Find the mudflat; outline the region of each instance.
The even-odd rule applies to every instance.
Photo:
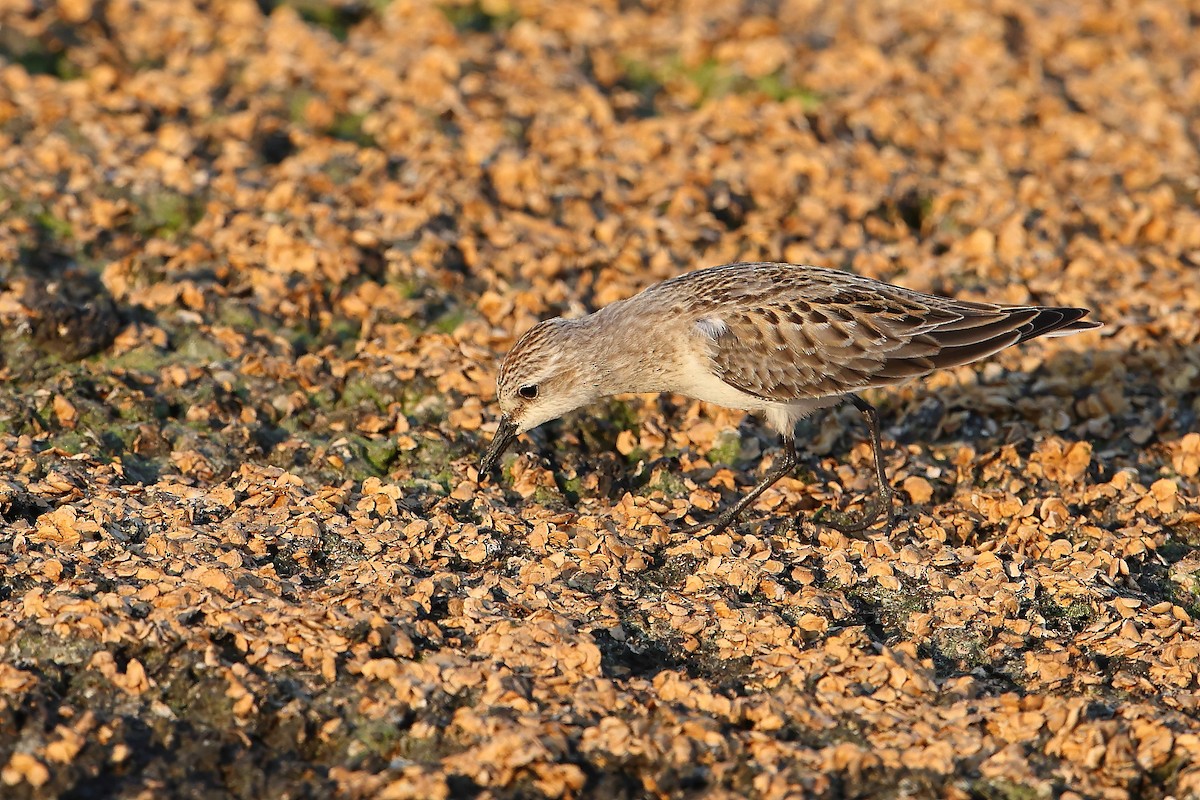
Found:
[[[11,0],[0,7],[0,793],[5,797],[390,797],[1188,797],[1200,792],[1200,50],[1195,3],[690,3],[420,2]],[[1036,342],[899,387],[866,393],[880,413],[886,472],[899,500],[895,529],[848,538],[820,522],[861,508],[875,487],[871,451],[855,408],[828,409],[797,427],[800,466],[720,535],[683,536],[685,514],[715,514],[757,481],[779,440],[745,415],[674,396],[618,396],[531,432],[502,459],[503,480],[478,484],[477,464],[500,419],[493,395],[499,357],[539,319],[585,313],[684,271],[737,261],[812,263],[965,300],[1089,308],[1102,330]]]

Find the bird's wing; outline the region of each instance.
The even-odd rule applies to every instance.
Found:
[[[696,322],[696,333],[709,341],[713,370],[721,380],[740,390],[770,400],[785,401],[836,395],[871,387],[895,384],[939,369],[966,364],[988,356],[1018,342],[1044,334],[1073,332],[1097,326],[1081,320],[1087,310],[1070,308],[1008,307],[946,299],[864,279],[821,273],[808,274],[803,286],[794,291],[750,292],[743,302],[725,302]]]

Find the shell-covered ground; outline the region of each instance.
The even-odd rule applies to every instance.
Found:
[[[357,0],[8,0],[0,5],[0,794],[7,798],[723,797],[1184,798],[1200,790],[1200,3],[1191,2],[771,1]],[[888,478],[898,490],[899,522],[852,540],[819,522],[861,504],[875,486],[863,423],[849,406],[802,425],[805,464],[725,534],[684,536],[682,528],[733,501],[781,451],[752,418],[678,397],[617,397],[527,435],[482,486],[475,466],[494,429],[497,358],[539,318],[585,312],[691,268],[743,259],[819,264],[966,299],[1088,306],[1103,330],[1027,346],[869,398],[882,410]]]

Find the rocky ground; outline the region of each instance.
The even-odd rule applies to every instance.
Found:
[[[699,2],[322,0],[10,0],[0,5],[0,794],[7,798],[724,797],[1179,798],[1200,794],[1200,8],[1190,2]],[[733,499],[779,446],[751,418],[677,397],[620,397],[532,433],[503,461],[504,480],[479,486],[476,462],[495,428],[496,359],[538,318],[584,312],[693,267],[757,259],[820,264],[963,298],[1089,306],[1103,331],[1029,345],[894,391],[869,393],[883,414],[889,475],[904,504],[896,528],[852,540],[818,523],[872,491],[871,455],[856,411],[839,408],[804,425],[805,465],[725,534],[688,538],[678,530]]]

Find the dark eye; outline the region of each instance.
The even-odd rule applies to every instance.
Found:
[[[538,398],[539,388],[537,385],[523,385],[518,390],[518,394],[523,398],[530,400]]]

